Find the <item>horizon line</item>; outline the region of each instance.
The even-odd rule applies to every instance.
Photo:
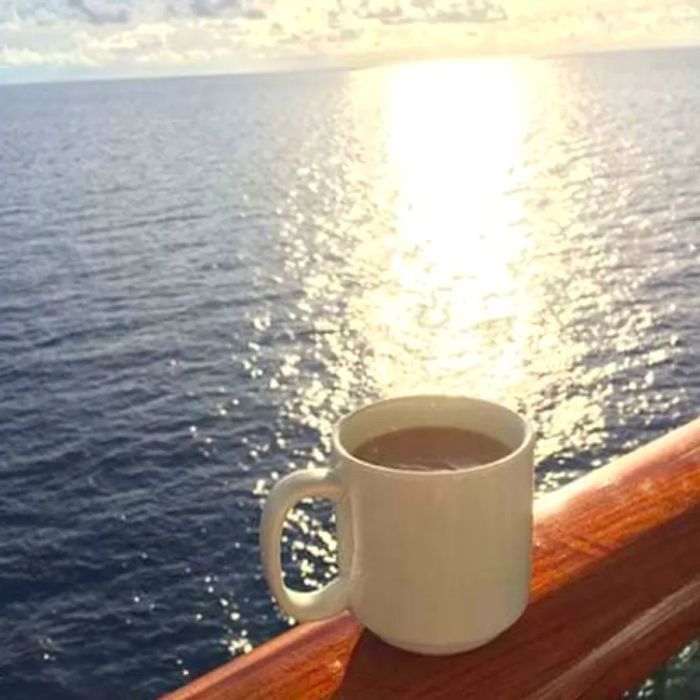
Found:
[[[541,60],[611,54],[700,49],[700,43],[668,43],[632,46],[582,48],[571,50],[487,52],[434,55],[414,53],[409,51],[391,56],[370,54],[349,59],[327,59],[320,57],[299,57],[277,67],[246,68],[239,70],[181,73],[104,75],[77,75],[51,79],[41,78],[4,81],[2,74],[4,67],[0,66],[0,88],[62,84],[83,83],[172,80],[201,78],[205,79],[230,77],[265,76],[319,72],[323,73],[371,69],[400,64],[448,61],[523,59]],[[304,61],[318,61],[318,65],[303,65]]]

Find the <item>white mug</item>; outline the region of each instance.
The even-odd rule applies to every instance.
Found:
[[[357,410],[339,421],[333,432],[334,469],[316,468],[293,472],[278,482],[272,490],[263,510],[260,539],[264,572],[272,592],[285,612],[300,621],[324,618],[349,609],[363,625],[391,645],[422,654],[452,654],[482,646],[512,625],[523,614],[529,595],[533,486],[533,432],[525,419],[501,405],[479,399],[454,396],[412,396],[381,401]],[[453,470],[412,471],[380,466],[357,459],[352,452],[370,439],[395,430],[428,426],[453,427],[479,432],[496,439],[511,448],[506,457],[484,465]],[[280,538],[286,513],[301,499],[313,496],[330,499],[335,503],[339,554],[339,576],[318,591],[302,592],[289,589],[283,582],[280,559]]]

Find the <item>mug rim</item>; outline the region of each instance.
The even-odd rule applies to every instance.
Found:
[[[348,461],[366,468],[390,474],[396,477],[413,477],[428,478],[440,476],[454,476],[491,470],[511,462],[531,447],[534,439],[534,430],[531,421],[526,417],[501,403],[478,397],[460,394],[407,394],[378,400],[366,404],[344,415],[333,425],[332,436],[333,448],[339,456]],[[454,469],[433,469],[424,471],[415,469],[398,469],[362,460],[350,452],[341,441],[341,430],[344,422],[374,407],[409,401],[425,401],[427,400],[459,400],[474,404],[488,405],[511,415],[520,421],[524,430],[524,435],[518,446],[499,459],[474,466],[467,466]]]

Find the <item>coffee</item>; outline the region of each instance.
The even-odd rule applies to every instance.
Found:
[[[465,429],[448,427],[430,427],[426,426],[403,429],[383,434],[369,440],[353,451],[354,455],[361,460],[382,466],[405,470],[429,471],[434,470],[453,470],[486,464],[506,457],[511,451],[505,444],[485,434]]]

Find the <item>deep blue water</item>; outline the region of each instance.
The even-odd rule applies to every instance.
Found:
[[[0,87],[0,621],[0,698],[153,698],[281,631],[290,624],[277,612],[261,579],[256,543],[260,503],[272,482],[290,470],[326,460],[330,424],[349,409],[376,397],[421,390],[473,393],[502,400],[529,413],[539,429],[537,491],[548,491],[696,416],[700,403],[700,157],[700,50],[682,50],[533,60],[426,63],[360,71]],[[335,546],[326,508],[318,504],[294,512],[285,546],[296,567],[290,579],[314,588],[334,573]],[[698,649],[692,645],[676,663],[681,678],[698,677]],[[694,696],[687,680],[677,683],[676,699]]]

